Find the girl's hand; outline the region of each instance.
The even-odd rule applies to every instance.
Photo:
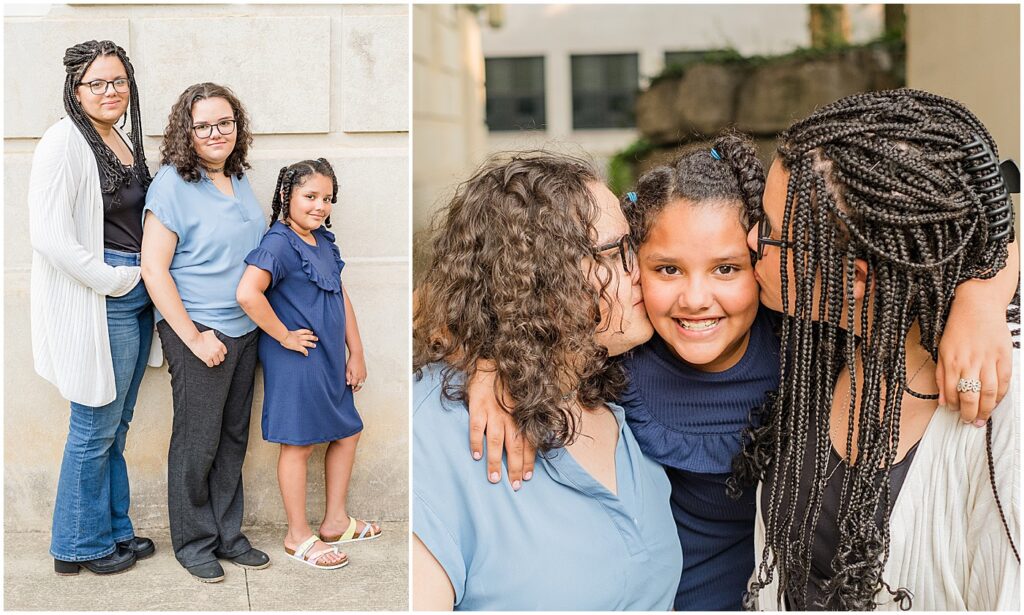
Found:
[[[360,353],[351,353],[346,363],[346,383],[352,387],[354,392],[358,392],[362,388],[367,376],[367,372],[363,355]]]
[[[313,332],[307,329],[298,329],[300,330],[289,331],[284,339],[279,342],[285,348],[302,354],[308,357],[308,352],[307,348],[316,348],[315,342],[319,340]]]
[[[535,464],[536,450],[519,432],[518,427],[511,413],[512,404],[511,397],[500,382],[493,361],[479,360],[474,374],[467,385],[467,393],[470,418],[470,447],[474,459],[478,460],[482,458],[483,440],[487,441],[487,473],[489,482],[496,483],[500,482],[502,451],[506,453],[509,481],[513,489],[518,491],[523,481],[532,478]],[[497,389],[502,392],[507,410],[499,404],[496,394]]]
[[[227,348],[216,336],[213,330],[208,329],[202,332],[187,346],[189,350],[209,367],[213,367],[223,362],[227,352]]]
[[[996,405],[1002,400],[1009,388],[1012,375],[1012,339],[1005,317],[1005,306],[968,301],[953,302],[939,346],[936,377],[939,393],[939,404],[960,412],[961,420],[979,427],[984,426]],[[981,382],[981,393],[956,391],[960,379],[975,379]]]

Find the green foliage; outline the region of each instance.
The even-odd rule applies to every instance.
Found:
[[[644,138],[640,138],[613,156],[608,162],[608,183],[611,190],[617,195],[621,195],[634,185],[636,178],[634,174],[634,167],[637,162],[656,149],[656,145]]]

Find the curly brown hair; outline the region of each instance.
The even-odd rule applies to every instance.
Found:
[[[589,184],[600,181],[591,163],[575,157],[539,151],[495,155],[458,187],[451,201],[433,220],[433,261],[419,287],[414,323],[414,368],[417,372],[430,363],[443,362],[441,394],[450,401],[466,402],[465,382],[456,380],[457,374],[472,374],[481,358],[495,362],[498,380],[507,387],[514,405],[513,416],[522,434],[542,452],[570,444],[577,435],[578,418],[571,409],[575,400],[585,409],[615,399],[626,383],[620,367],[595,340],[595,333],[612,324],[600,324],[603,304],[609,314],[615,300],[607,290],[614,273],[603,259],[595,258],[594,243],[597,238],[594,222],[600,211]],[[607,281],[596,289],[593,278]]]
[[[252,168],[247,159],[247,155],[253,139],[250,129],[248,116],[242,103],[228,87],[206,82],[190,86],[182,93],[172,107],[165,130],[161,147],[161,164],[174,166],[181,177],[187,182],[198,182],[201,176],[200,172],[201,162],[193,147],[192,136],[192,108],[197,101],[209,98],[222,98],[229,102],[235,116],[237,137],[235,148],[224,163],[224,175],[235,175],[240,179],[246,169]]]

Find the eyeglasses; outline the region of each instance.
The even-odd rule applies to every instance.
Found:
[[[129,80],[125,78],[120,78],[110,81],[98,79],[88,82],[79,82],[78,86],[88,86],[92,94],[97,95],[102,95],[106,94],[108,87],[112,85],[116,93],[127,93],[129,90]]]
[[[624,234],[617,241],[593,247],[595,255],[614,249],[617,249],[624,272],[629,274],[636,263],[636,251],[631,238],[630,234]]]
[[[762,259],[764,255],[764,249],[766,245],[775,246],[781,248],[785,248],[789,245],[784,239],[775,239],[771,238],[771,227],[767,215],[763,214],[758,224],[758,260]]]
[[[205,124],[205,123],[194,125],[192,129],[196,136],[202,139],[209,138],[212,134],[215,125],[218,133],[223,136],[231,134],[234,131],[236,120],[232,119],[220,120],[215,124]]]

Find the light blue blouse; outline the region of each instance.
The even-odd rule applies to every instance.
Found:
[[[681,549],[669,504],[670,484],[661,466],[642,455],[619,406],[608,403],[620,427],[615,456],[618,495],[613,494],[584,470],[564,448],[537,459],[534,477],[514,493],[506,480],[495,486],[486,480],[484,461],[473,461],[468,448],[468,414],[464,405],[441,399],[441,365],[424,367],[422,378],[414,382],[413,469],[413,530],[443,567],[454,587],[456,610],[670,610],[682,567]]]
[[[223,194],[203,172],[199,181],[194,183],[183,180],[173,166],[165,165],[160,168],[148,189],[144,211],[152,211],[163,224],[179,237],[170,268],[170,272],[189,317],[230,337],[239,337],[255,329],[255,325],[236,302],[236,289],[246,267],[245,256],[258,246],[267,226],[263,211],[253,193],[247,177],[231,177],[234,198]],[[157,321],[162,320],[162,315],[156,310]]]

